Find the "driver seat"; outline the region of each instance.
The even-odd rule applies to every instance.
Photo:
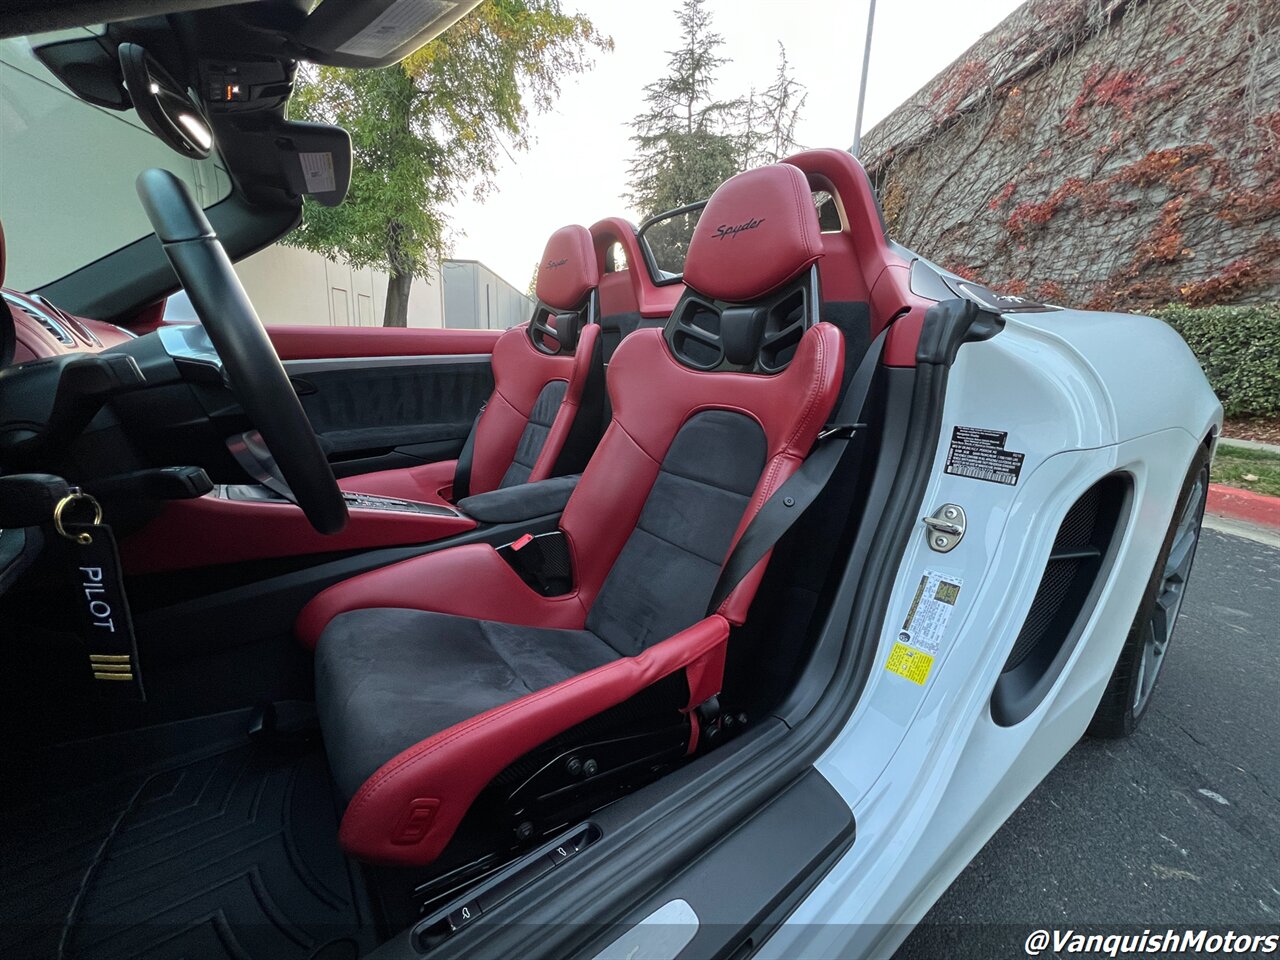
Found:
[[[601,433],[602,390],[592,384],[593,372],[602,370],[597,320],[599,271],[590,232],[580,225],[569,225],[552,233],[539,264],[536,288],[537,303],[531,320],[507,330],[495,343],[491,361],[495,387],[472,427],[459,459],[348,477],[338,482],[345,491],[446,505],[471,495],[582,471]]]
[[[819,304],[816,263],[823,251],[807,179],[796,167],[779,164],[742,173],[723,184],[708,203],[689,245],[685,293],[664,329],[643,329],[623,340],[607,371],[613,419],[565,510],[557,533],[574,578],[569,592],[548,596],[532,588],[509,563],[510,548],[465,544],[369,572],[324,590],[303,610],[297,628],[302,641],[315,646],[317,711],[335,783],[348,801],[339,833],[344,850],[363,861],[422,866],[438,858],[477,799],[491,782],[532,751],[600,714],[661,689],[669,716],[684,723],[680,753],[693,752],[700,736],[696,709],[719,694],[731,626],[743,623],[769,558],[760,559],[714,609],[709,609],[725,561],[747,524],[812,450],[840,391],[844,344],[837,327],[815,320]],[[788,330],[789,348],[771,352]],[[715,228],[749,223],[735,233]]]

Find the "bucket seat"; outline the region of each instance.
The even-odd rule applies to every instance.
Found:
[[[725,562],[749,522],[813,450],[841,387],[844,341],[835,326],[816,321],[821,237],[808,183],[797,167],[779,164],[739,174],[714,193],[691,239],[685,275],[688,288],[664,329],[641,329],[622,341],[607,371],[613,419],[562,515],[556,538],[572,575],[570,588],[550,597],[531,586],[512,563],[513,551],[480,544],[461,545],[366,573],[317,594],[297,624],[301,639],[315,646],[316,695],[323,736],[336,783],[348,801],[339,834],[343,848],[356,857],[387,864],[428,864],[441,854],[476,798],[494,778],[536,748],[673,676],[682,682],[671,715],[686,717],[690,751],[699,736],[696,708],[719,693],[731,628],[744,622],[769,556],[753,564],[720,603],[713,601]]]

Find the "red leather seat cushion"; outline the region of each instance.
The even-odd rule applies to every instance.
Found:
[[[540,744],[611,707],[676,671],[685,669],[690,683],[689,709],[718,691],[729,628],[726,621],[715,615],[633,657],[617,659],[522,696],[517,682],[507,692],[511,699],[439,731],[422,730],[426,738],[389,758],[356,790],[343,817],[339,837],[345,851],[372,862],[409,865],[428,863],[440,855],[478,794],[499,772]],[[322,685],[335,678],[339,683],[326,699],[364,697],[362,723],[377,705],[392,715],[399,695],[378,680],[397,668],[430,685],[431,671],[413,663],[417,655],[411,645],[373,671],[368,662],[336,655],[331,664],[327,661],[327,635],[317,656],[325,665],[317,668]],[[451,704],[459,696],[458,687],[434,687],[434,695]],[[504,678],[513,675],[506,663],[493,665]],[[486,696],[503,698],[503,690],[488,690]]]

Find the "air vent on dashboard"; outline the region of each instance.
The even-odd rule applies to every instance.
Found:
[[[37,323],[60,343],[66,346],[76,346],[76,341],[69,330],[49,313],[39,308],[35,304],[6,292],[2,298],[11,306],[18,309]]]
[[[58,323],[72,332],[79,339],[90,346],[101,347],[103,342],[79,319],[67,313],[39,294],[29,294],[29,299],[40,308],[50,315]]]

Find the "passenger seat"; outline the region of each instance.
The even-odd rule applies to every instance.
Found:
[[[532,319],[505,332],[495,344],[491,361],[496,387],[474,425],[459,459],[344,478],[339,484],[344,490],[425,502],[450,503],[467,496],[582,471],[602,431],[603,372],[599,346],[598,301],[599,270],[591,236],[585,227],[571,224],[554,232],[548,242],[539,266],[536,288],[537,302]]]

